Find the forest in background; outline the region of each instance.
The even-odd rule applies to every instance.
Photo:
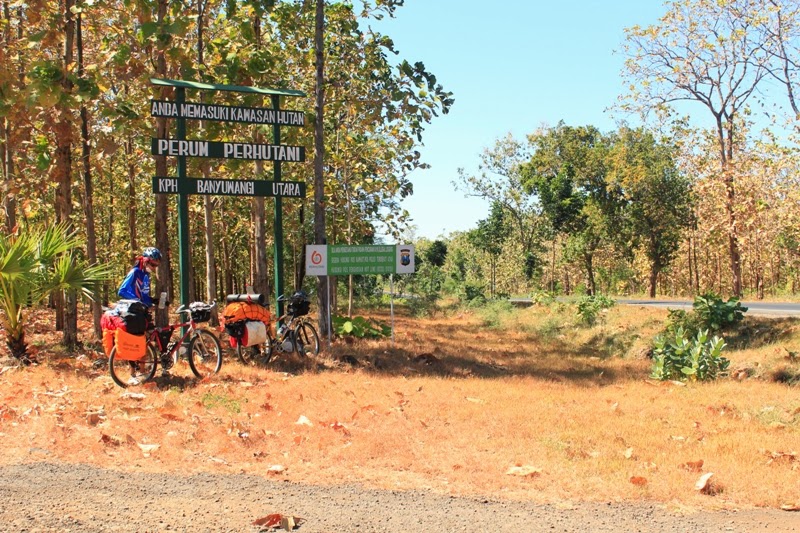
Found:
[[[589,124],[539,127],[524,139],[504,138],[485,151],[480,171],[452,177],[462,193],[484,197],[493,208],[474,230],[419,242],[419,271],[400,287],[433,297],[445,291],[491,297],[537,292],[641,293],[689,296],[707,292],[756,297],[795,294],[798,288],[798,194],[795,90],[800,36],[800,6],[796,1],[685,0],[665,3],[665,14],[655,26],[628,28],[622,45],[628,60],[618,112],[641,118],[642,127],[621,123],[617,131],[603,132]],[[143,246],[157,245],[165,254],[157,286],[173,299],[178,285],[175,198],[152,193],[152,176],[175,176],[174,159],[150,155],[150,139],[174,136],[174,124],[149,116],[150,99],[171,100],[172,88],[152,86],[150,77],[303,91],[306,98],[282,98],[281,107],[306,113],[306,127],[283,129],[282,143],[313,149],[316,86],[315,7],[323,1],[138,1],[63,2],[3,0],[0,55],[0,104],[4,239],[63,223],[81,237],[79,260],[111,268],[101,301],[113,300],[115,287]],[[314,241],[313,212],[324,211],[327,243],[372,243],[378,234],[405,240],[414,235],[401,200],[414,192],[409,173],[425,166],[420,151],[425,125],[448,111],[455,101],[421,62],[397,55],[390,37],[371,30],[370,19],[401,14],[402,0],[324,3],[324,201],[315,205],[312,199],[283,201],[284,253],[287,287],[313,286],[314,280],[303,280],[303,246]],[[191,299],[212,300],[252,285],[256,291],[272,293],[272,200],[190,196]],[[272,128],[187,120],[187,139],[268,143]],[[272,168],[259,161],[188,159],[187,176],[272,179]],[[267,108],[270,102],[256,94],[187,92],[188,100]],[[283,180],[314,182],[311,155],[304,163],[283,164]],[[53,303],[64,312],[65,342],[71,342],[76,296],[67,291]],[[379,292],[381,279],[353,280],[362,295]],[[348,280],[339,280],[344,296]]]

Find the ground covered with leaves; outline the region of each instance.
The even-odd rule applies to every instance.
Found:
[[[397,317],[394,339],[338,341],[317,360],[280,359],[266,368],[241,366],[229,351],[220,374],[198,383],[184,367],[143,386],[124,390],[114,385],[106,371],[91,366],[98,353],[88,335],[79,353],[60,350],[49,311],[35,311],[28,339],[42,364],[27,369],[5,364],[0,375],[0,436],[4,449],[0,463],[1,522],[32,531],[179,530],[257,530],[294,523],[302,531],[393,531],[435,529],[450,531],[620,530],[685,531],[800,531],[800,449],[800,389],[784,377],[794,375],[800,336],[793,320],[751,320],[731,338],[731,375],[709,384],[652,381],[646,345],[664,321],[660,312],[613,307],[595,326],[579,326],[568,308],[540,307],[531,309],[441,313],[432,318]]]

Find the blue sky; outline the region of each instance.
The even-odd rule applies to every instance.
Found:
[[[491,2],[472,0],[407,0],[393,18],[371,23],[373,27],[393,39],[400,58],[424,63],[446,90],[454,92],[455,103],[450,113],[436,118],[423,134],[422,157],[432,168],[413,172],[411,177],[415,193],[403,203],[413,217],[417,236],[433,239],[457,230],[469,229],[488,214],[488,206],[482,199],[468,198],[454,187],[458,167],[476,174],[480,153],[509,132],[520,139],[542,125],[555,125],[560,119],[571,125],[593,124],[605,132],[615,129],[614,119],[606,110],[624,90],[620,74],[623,58],[618,52],[624,39],[624,28],[638,24],[644,26],[655,23],[665,10],[660,0],[566,0],[562,2],[547,0],[498,0]]]

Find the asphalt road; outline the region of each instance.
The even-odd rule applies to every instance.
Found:
[[[800,316],[800,303],[776,302],[742,301],[741,304],[749,309],[746,314],[755,315],[766,315],[784,317]],[[616,299],[617,304],[651,306],[672,309],[692,309],[692,301],[688,300],[631,299]],[[509,300],[516,305],[530,305],[531,300],[523,298],[516,298]]]
[[[748,308],[747,314],[756,315],[789,316],[800,316],[800,303],[776,302],[742,301],[741,305]],[[692,309],[692,301],[687,301],[636,299],[616,299],[618,304],[653,306],[672,309]]]

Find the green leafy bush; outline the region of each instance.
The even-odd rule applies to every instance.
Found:
[[[332,325],[335,333],[340,336],[349,336],[359,338],[376,338],[387,337],[391,335],[391,327],[380,321],[362,316],[350,317],[335,315],[332,318]]]
[[[721,331],[743,320],[747,307],[743,307],[739,302],[739,298],[731,298],[725,303],[719,296],[709,293],[695,297],[693,305],[694,312],[697,316],[702,327],[715,332]]]
[[[533,291],[530,296],[533,303],[537,305],[547,306],[555,302],[555,296],[551,293],[544,291]]]
[[[723,331],[743,320],[747,307],[742,307],[737,298],[732,298],[725,302],[718,296],[710,293],[695,297],[693,304],[693,312],[677,309],[669,310],[665,332],[669,336],[675,335],[678,330],[683,330],[688,337],[696,337],[701,331],[706,330],[715,333]]]
[[[580,318],[582,323],[589,326],[594,325],[597,320],[598,316],[602,310],[615,306],[615,301],[607,296],[598,294],[599,295],[586,295],[581,297],[577,302],[577,314]]]
[[[730,365],[730,361],[720,354],[725,346],[724,340],[717,336],[709,339],[707,330],[700,331],[695,337],[689,337],[681,327],[672,335],[660,335],[655,338],[653,353],[654,364],[652,370],[651,377],[661,380],[679,380],[706,381],[715,379],[726,371]]]

